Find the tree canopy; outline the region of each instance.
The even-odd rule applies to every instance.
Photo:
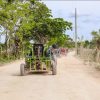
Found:
[[[100,50],[100,30],[98,31],[92,31],[91,33],[93,37],[92,41],[94,44],[94,46],[98,47],[96,48]]]
[[[4,33],[6,37],[6,42],[5,40],[6,48],[6,52],[8,48],[9,49],[16,49],[18,50],[14,50],[17,52],[23,49],[25,44],[27,44],[32,40],[35,42],[51,45],[54,43],[58,44],[60,46],[64,46],[66,42],[70,40],[66,34],[65,33],[66,30],[71,30],[72,28],[72,23],[64,20],[63,18],[53,18],[51,11],[44,3],[35,0],[31,0],[26,2],[22,2],[19,0],[1,0],[0,3],[0,25],[1,25],[5,28],[5,32]]]

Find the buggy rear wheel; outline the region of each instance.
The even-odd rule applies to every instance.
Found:
[[[52,63],[52,75],[56,75],[57,73],[57,67],[55,62],[53,60]]]
[[[25,64],[21,64],[20,67],[20,74],[21,76],[25,76]]]

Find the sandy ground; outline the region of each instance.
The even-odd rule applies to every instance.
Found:
[[[0,68],[0,100],[100,100],[100,71],[98,71],[94,68],[91,66],[87,66],[82,64],[84,63],[79,59],[75,57],[73,51],[66,56],[64,56],[60,58],[58,58],[58,66],[57,70],[58,72],[56,76],[55,76],[48,74],[32,74],[25,76],[19,76],[19,67],[21,62],[24,62],[22,61],[17,61],[10,64],[8,64]]]

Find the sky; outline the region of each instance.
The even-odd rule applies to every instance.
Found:
[[[0,43],[5,41],[4,36],[0,35]],[[0,24],[0,31],[1,33],[5,30],[4,29]]]
[[[73,31],[66,31],[66,34],[70,35],[73,39],[74,38],[75,28],[74,29],[75,25],[75,8],[77,8],[77,17],[78,15],[77,22],[78,30],[77,34],[78,32],[78,36],[79,38],[83,37],[84,40],[91,40],[92,38],[91,33],[93,30],[98,31],[98,30],[100,27],[100,1],[81,1],[83,0],[79,1],[80,0],[75,1],[59,0],[61,1],[57,0],[42,0],[42,2],[44,2],[47,6],[48,8],[52,10],[52,13],[53,17],[59,17],[64,18],[64,19],[73,23]]]

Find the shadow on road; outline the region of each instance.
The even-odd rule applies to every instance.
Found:
[[[24,76],[31,76],[29,75],[33,76],[31,75],[35,76],[33,75],[38,76],[46,76],[50,75],[53,76],[52,73],[44,72],[31,72],[29,73],[28,73]],[[18,73],[14,73],[14,74],[11,75],[13,76],[22,76]]]

